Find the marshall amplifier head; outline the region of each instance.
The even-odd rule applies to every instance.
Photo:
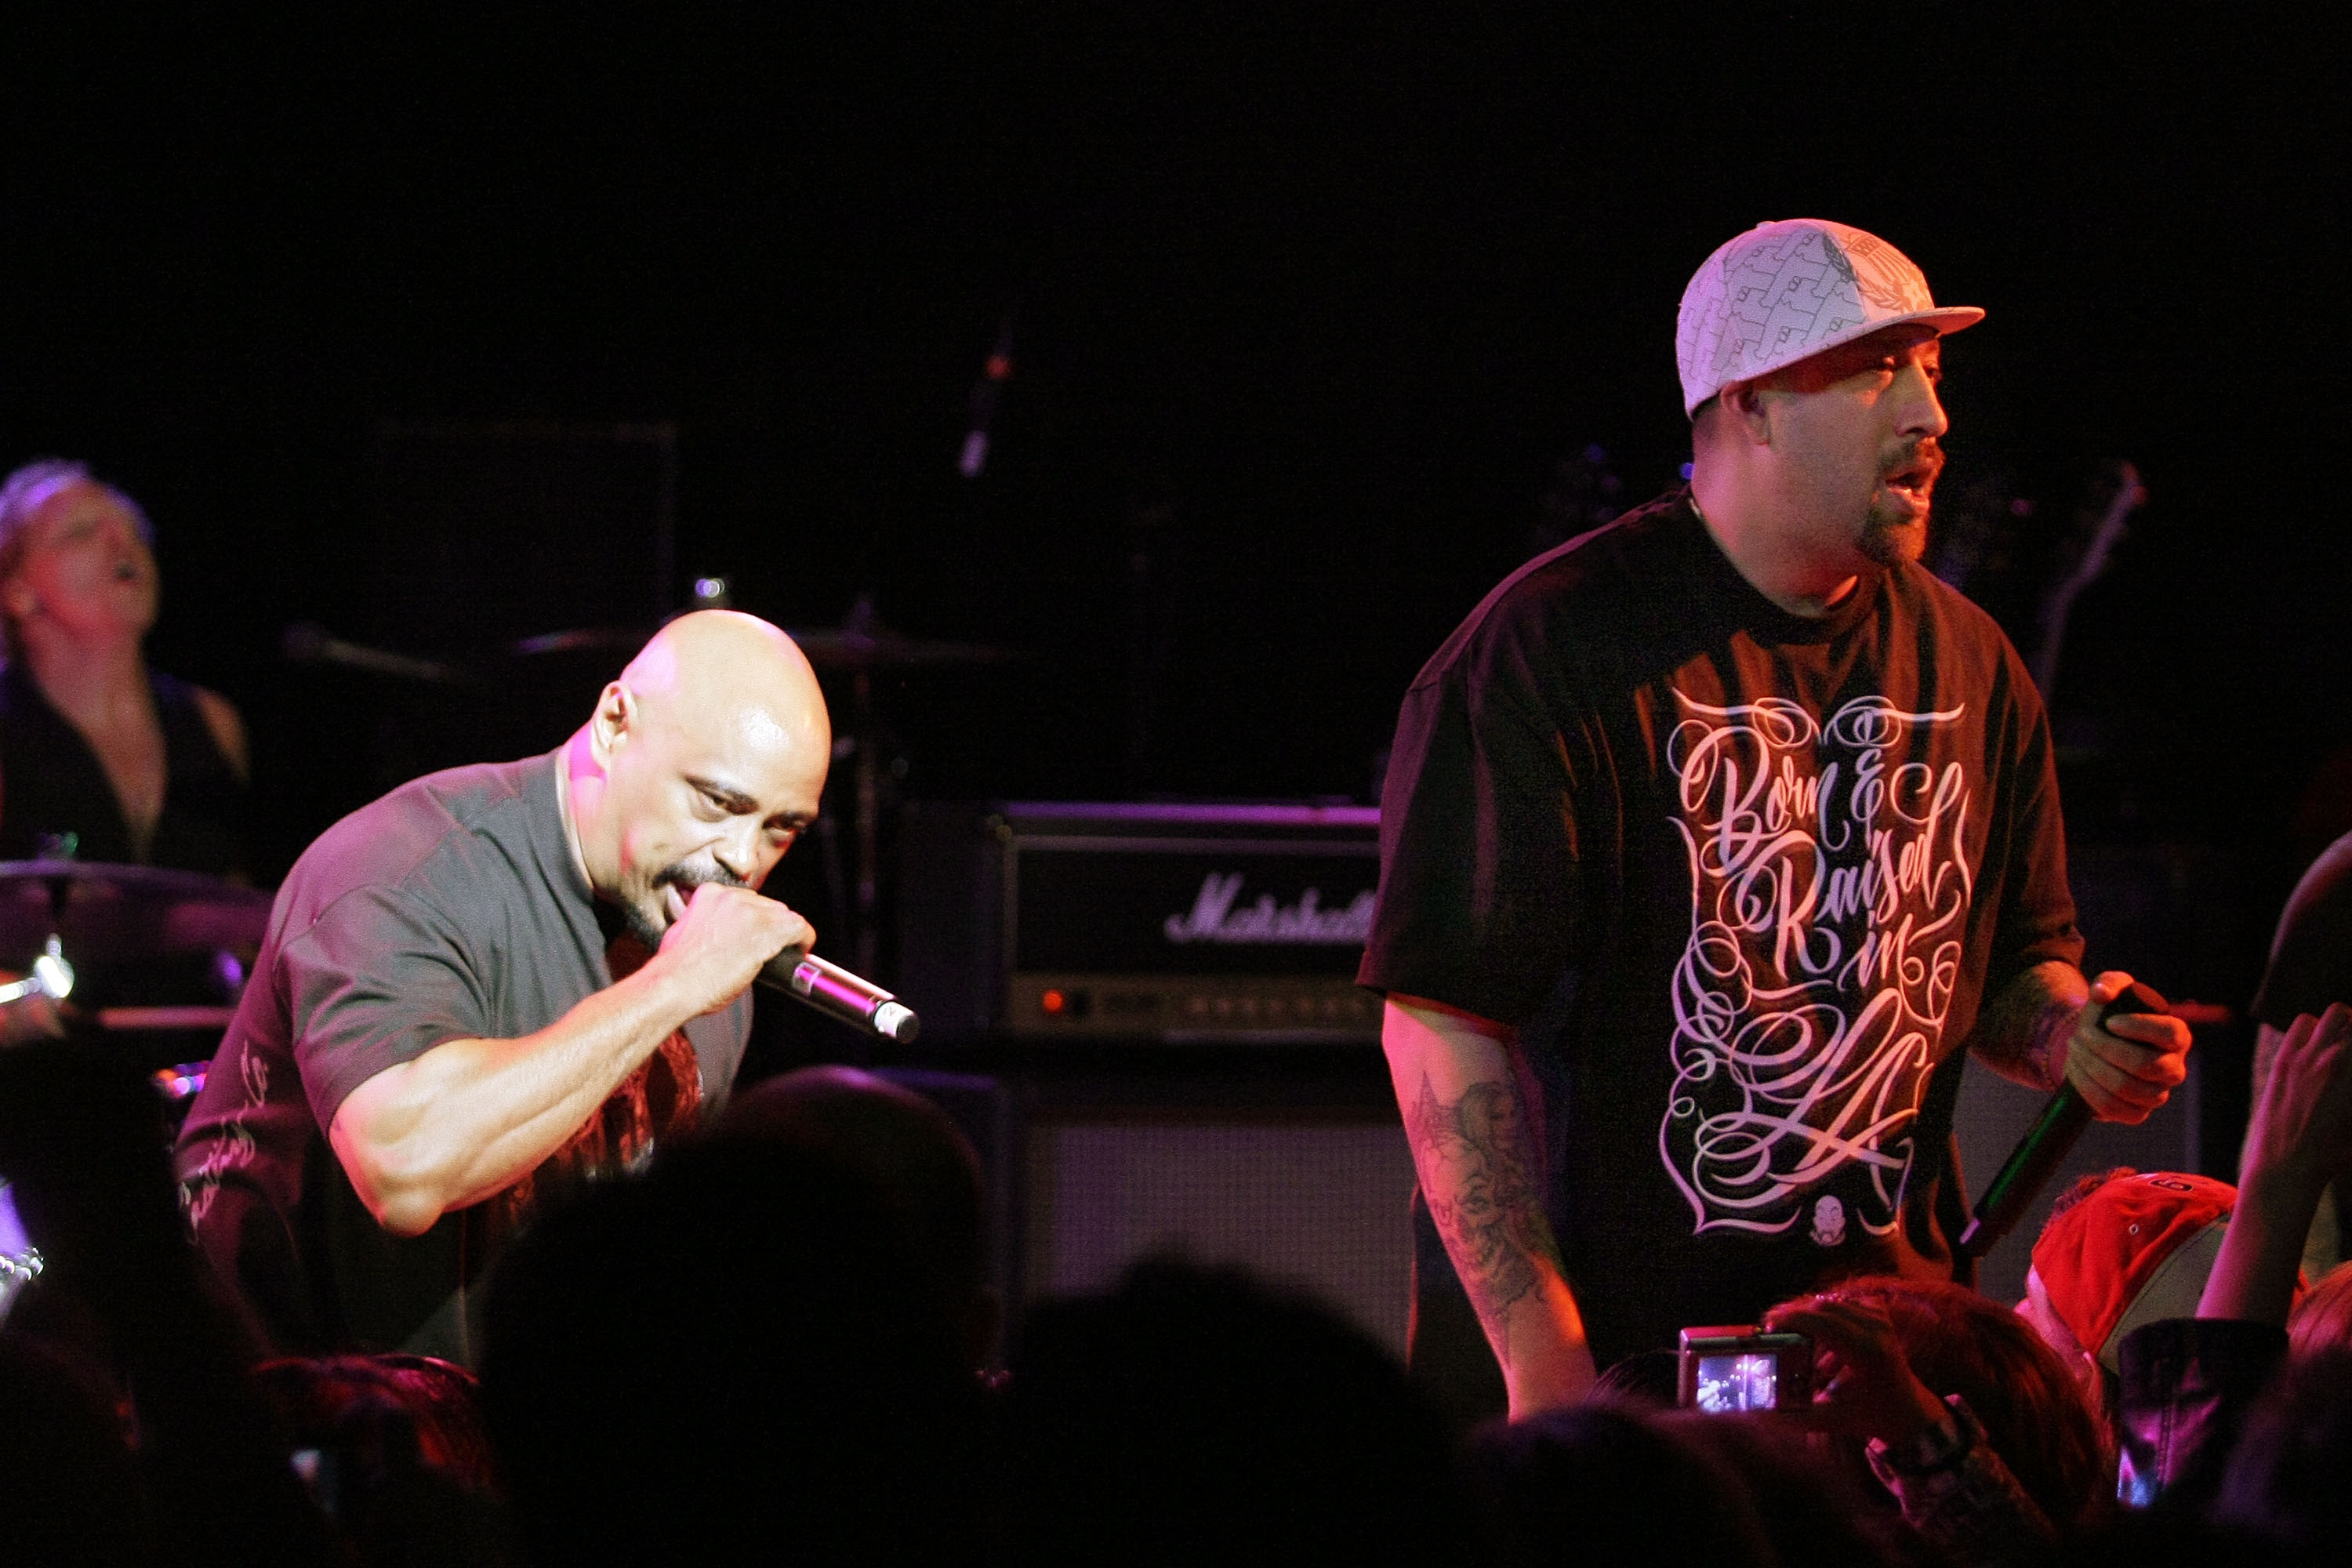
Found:
[[[1378,872],[1377,809],[1367,807],[1011,803],[914,807],[904,833],[900,988],[932,1032],[1031,1040],[1130,1038],[1166,1041],[1354,1042],[1378,1037],[1381,1003],[1352,983],[1371,922]]]

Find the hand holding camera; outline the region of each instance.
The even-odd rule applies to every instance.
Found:
[[[1751,1324],[1682,1329],[1677,1404],[1711,1415],[1801,1408],[1810,1402],[1813,1363],[1811,1345],[1802,1333],[1762,1331]]]
[[[1809,1339],[1812,1350],[1811,1406],[1799,1412],[1817,1429],[1897,1445],[1950,1419],[1946,1405],[1913,1373],[1891,1322],[1878,1309],[1826,1296],[1818,1296],[1774,1308],[1767,1316],[1767,1326],[1782,1333]],[[1792,1410],[1801,1402],[1785,1402]]]

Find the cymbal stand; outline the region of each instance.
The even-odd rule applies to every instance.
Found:
[[[855,816],[856,866],[856,969],[860,974],[873,973],[878,954],[878,921],[879,727],[874,698],[871,668],[860,666],[853,673],[853,701],[856,731]]]
[[[47,879],[50,930],[42,953],[35,959],[26,978],[0,985],[0,1006],[37,993],[61,1002],[69,994],[75,983],[75,970],[63,953],[58,930],[64,903],[70,895],[70,883],[63,878]],[[47,839],[42,848],[61,859],[69,859],[78,847],[77,836],[66,835]]]

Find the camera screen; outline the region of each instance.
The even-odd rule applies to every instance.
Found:
[[[1748,1352],[1702,1356],[1698,1359],[1696,1405],[1708,1413],[1727,1413],[1776,1408],[1779,1356],[1774,1352]]]

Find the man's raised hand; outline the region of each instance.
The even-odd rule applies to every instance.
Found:
[[[2243,1185],[2251,1190],[2276,1181],[2314,1192],[2352,1165],[2352,1009],[2338,1002],[2319,1016],[2301,1015],[2287,1030],[2252,1118],[2243,1170]]]
[[[1766,1314],[1767,1328],[1811,1336],[1815,1348],[1813,1404],[1810,1409],[1792,1412],[1821,1430],[1898,1444],[1948,1419],[1945,1404],[1914,1373],[1890,1319],[1875,1307],[1820,1296],[1782,1304]]]
[[[2284,1329],[2290,1314],[2305,1241],[2327,1181],[2352,1166],[2352,1009],[2336,1003],[2320,1016],[2300,1015],[2286,1032],[2251,1120],[2237,1205],[2200,1302],[2196,1316],[2263,1322]]]

